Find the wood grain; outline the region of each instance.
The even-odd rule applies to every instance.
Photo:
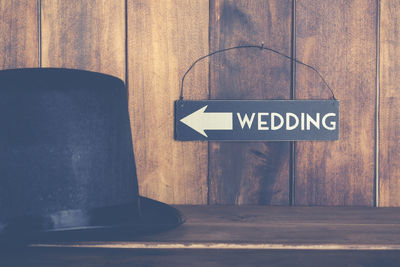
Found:
[[[60,67],[82,69],[100,72],[110,74],[125,80],[125,0],[119,0],[112,1],[100,0],[70,1],[56,0],[42,0],[42,8],[41,12],[42,22],[42,59],[43,67]]]
[[[296,2],[296,49],[297,59],[316,67],[326,79],[335,92],[335,96],[340,100],[340,136],[338,141],[328,142],[297,142],[295,157],[295,201],[297,205],[345,205],[372,206],[374,201],[375,112],[376,92],[375,82],[376,72],[376,1],[372,0],[337,1],[300,0]],[[297,66],[296,99],[328,99],[331,95],[316,74],[301,66]]]
[[[38,54],[38,31],[39,31],[37,15],[37,1],[10,0],[8,1],[0,1],[0,32],[1,36],[0,41],[0,69],[31,67],[38,67],[39,63]]]
[[[386,0],[381,2],[380,41],[380,106],[379,119],[380,123],[379,140],[379,192],[380,206],[400,206],[400,146],[399,142],[400,116],[398,111],[400,103],[399,89],[400,79],[400,67],[399,63],[400,53],[400,37],[399,33],[400,21],[400,1]]]
[[[207,1],[201,0],[192,1],[186,0],[157,1],[136,0],[128,2],[128,61],[129,83],[129,103],[133,132],[140,193],[145,196],[169,203],[207,204],[207,144],[199,142],[180,142],[174,141],[174,101],[179,98],[179,82],[186,70],[194,60],[208,53],[209,5]],[[185,80],[185,99],[206,99],[208,95],[208,64],[207,60],[196,65]]]
[[[280,204],[287,205],[289,201],[289,142],[209,142],[209,186],[209,203],[214,204]],[[265,45],[289,55],[290,47],[291,1],[211,1],[210,50],[213,51],[233,46],[249,44],[260,44],[264,41]],[[240,49],[217,55],[211,59],[210,79],[210,94],[212,99],[290,99],[290,61],[273,54],[256,49],[248,50]]]

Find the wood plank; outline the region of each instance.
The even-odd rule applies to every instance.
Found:
[[[209,203],[214,204],[266,204],[289,205],[289,142],[209,142]],[[265,45],[290,55],[291,0],[280,1],[241,1],[221,0],[210,2],[210,32],[210,50],[213,51],[233,46],[249,44],[260,44],[264,41]],[[240,49],[216,55],[211,59],[210,78],[210,94],[212,99],[290,99],[290,62],[286,59],[265,51],[254,49],[248,50]]]
[[[37,15],[37,1],[28,1],[12,0],[10,1],[0,1],[0,31],[1,35],[0,42],[0,69],[31,67],[39,67],[38,48],[38,31],[39,31]]]
[[[174,141],[174,101],[179,98],[179,82],[186,70],[194,60],[208,53],[209,3],[203,0],[192,1],[187,0],[159,1],[136,0],[128,2],[128,41],[129,103],[133,132],[140,193],[145,196],[169,203],[182,203],[203,204],[207,203],[207,144],[199,142],[180,142]],[[208,64],[207,60],[198,64],[185,79],[185,99],[206,99],[208,95]]]
[[[398,108],[400,104],[400,98],[398,92],[398,86],[400,83],[400,67],[397,60],[400,56],[400,38],[398,31],[400,24],[400,1],[386,0],[381,2],[380,39],[380,106],[379,119],[380,123],[379,140],[379,192],[380,206],[400,206],[400,146],[399,142],[400,116],[398,113]]]
[[[399,248],[400,243],[399,210],[395,208],[384,208],[378,209],[374,208],[332,207],[291,207],[257,206],[227,206],[189,207],[178,207],[182,212],[187,220],[180,228],[156,235],[139,238],[134,241],[159,242],[177,242],[198,244],[207,243],[242,244],[261,244],[265,245],[278,244],[283,245],[289,249],[291,245],[298,245],[304,249],[311,249],[316,247],[311,245],[326,245],[328,249],[330,245],[336,245],[335,249],[344,249],[350,245],[366,245],[375,246],[384,245],[388,248]]]
[[[400,253],[397,251],[310,251],[298,250],[300,251],[249,250],[158,250],[110,249],[54,248],[31,248],[24,250],[5,253],[1,257],[0,262],[7,266],[111,266],[205,266],[307,266],[393,266],[397,266],[400,259]]]
[[[376,74],[376,0],[335,1],[299,0],[296,3],[296,54],[298,59],[317,68],[330,84],[340,102],[341,115],[339,141],[329,142],[300,142],[296,143],[295,162],[295,201],[297,205],[345,205],[372,206],[374,202],[375,110],[376,94],[375,80]],[[296,99],[328,99],[331,95],[317,75],[308,69],[298,65],[296,73]]]
[[[82,69],[100,72],[113,75],[125,80],[125,0],[109,1],[96,0],[78,1],[48,0],[42,0],[42,7],[41,11],[42,23],[42,59],[43,67],[60,67]]]
[[[296,207],[262,206],[176,206],[184,215],[187,221],[181,226],[167,232],[152,235],[131,237],[126,234],[116,235],[103,241],[61,242],[47,241],[47,245],[87,247],[120,248],[173,249],[265,249],[275,249],[350,250],[368,250],[393,249],[400,250],[400,213],[398,208],[342,207]],[[95,236],[97,240],[101,240],[101,233]]]

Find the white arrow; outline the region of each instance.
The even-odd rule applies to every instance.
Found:
[[[194,112],[180,120],[183,123],[190,127],[194,130],[206,137],[208,137],[204,130],[233,130],[232,113],[204,113],[208,105],[207,105]]]

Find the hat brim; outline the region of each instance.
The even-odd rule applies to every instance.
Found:
[[[60,214],[37,217],[24,217],[12,222],[6,227],[0,230],[0,245],[18,245],[36,242],[79,241],[126,241],[133,240],[139,236],[161,232],[174,228],[182,224],[184,221],[182,214],[176,209],[164,203],[144,197],[139,196],[139,209],[129,204],[104,208],[94,209],[87,211],[64,211]],[[139,216],[133,214],[134,208],[139,211]],[[52,219],[52,223],[48,222]]]

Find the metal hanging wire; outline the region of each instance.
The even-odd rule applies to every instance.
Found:
[[[264,46],[264,42],[262,42],[261,45],[241,45],[227,48],[215,51],[199,58],[192,63],[192,64],[187,70],[184,74],[181,81],[180,91],[180,95],[179,100],[183,100],[184,99],[183,94],[184,82],[185,78],[187,75],[197,63],[201,61],[206,58],[213,56],[213,55],[225,52],[236,49],[257,48],[257,49],[266,50],[274,53],[291,60],[312,70],[318,74],[318,75],[330,92],[333,100],[336,100],[335,96],[333,91],[327,82],[324,78],[316,68],[301,61],[291,57],[283,53],[268,47]]]

